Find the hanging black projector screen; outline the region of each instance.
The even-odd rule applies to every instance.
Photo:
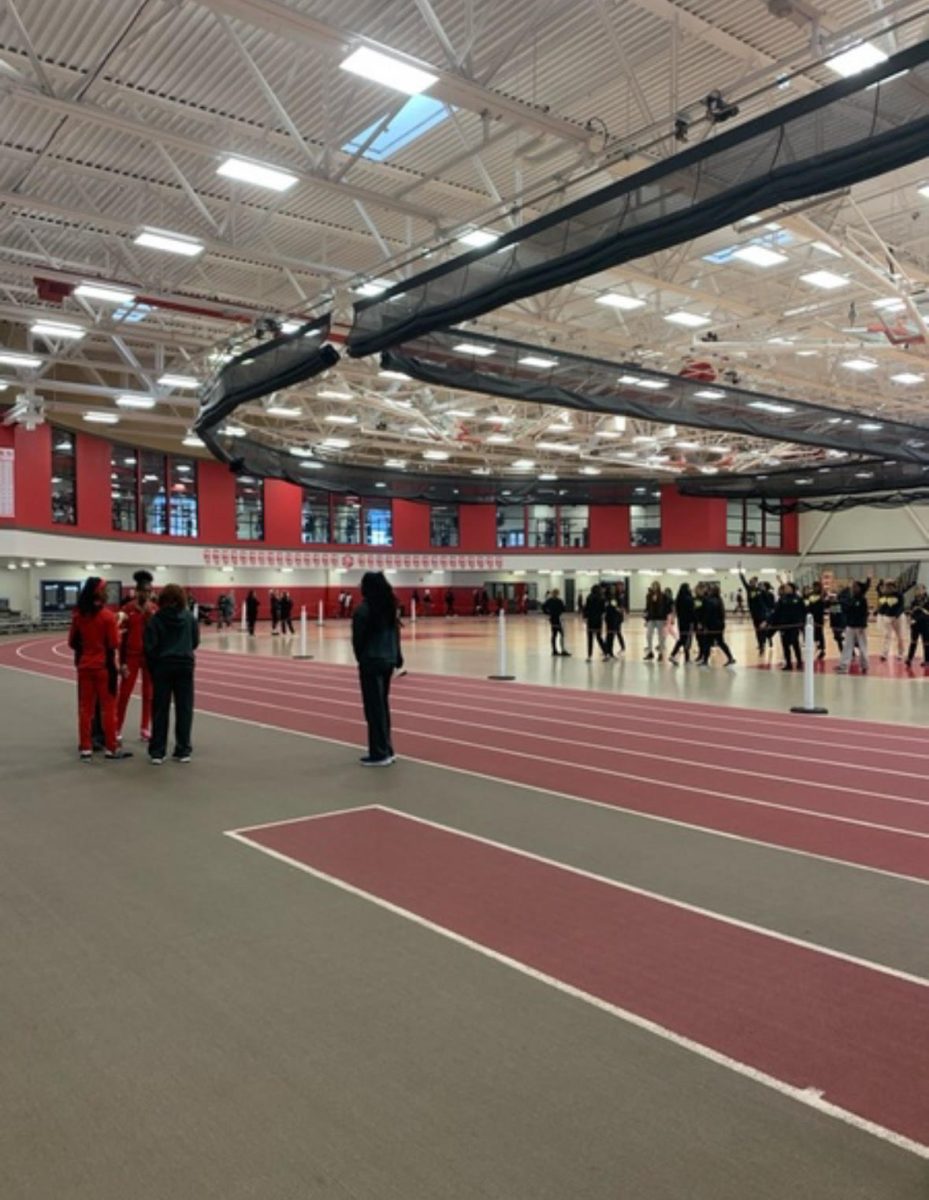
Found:
[[[794,202],[840,189],[922,159],[929,145],[929,41],[923,41],[863,73],[843,79],[532,221],[502,236],[494,245],[455,258],[397,284],[379,296],[357,302],[347,350],[354,358],[368,355],[437,329],[446,328],[521,299],[577,280],[705,234],[781,203]]]

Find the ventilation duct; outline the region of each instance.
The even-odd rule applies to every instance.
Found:
[[[531,295],[543,292],[690,240],[781,203],[794,202],[840,189],[922,159],[929,143],[929,114],[925,105],[929,83],[929,41],[924,41],[853,77],[840,80],[512,230],[489,247],[460,256],[407,279],[378,296],[357,302],[347,348],[352,356],[364,356],[437,329],[448,327]]]

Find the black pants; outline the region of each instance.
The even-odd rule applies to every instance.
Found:
[[[169,718],[172,697],[175,709],[175,743],[174,754],[178,757],[190,754],[192,750],[191,735],[194,706],[194,667],[190,664],[156,663],[152,670],[153,693],[152,710],[152,734],[149,744],[149,755],[153,758],[165,758],[169,731]]]
[[[247,614],[246,618],[248,634],[253,636],[255,633],[257,615]]]
[[[814,624],[814,637],[816,646],[820,656],[824,657],[826,652],[826,646],[824,628],[823,624]]]
[[[757,618],[753,618],[757,645],[759,654],[763,654],[765,652],[769,639],[768,631],[762,627],[763,616]]]
[[[288,614],[282,616],[280,621],[282,632],[289,632],[291,635],[295,633],[292,617]]]
[[[601,632],[600,628],[587,626],[587,658],[592,658],[594,641],[595,639],[603,655],[608,653],[607,647]]]
[[[670,658],[676,657],[679,651],[683,651],[685,663],[690,661],[690,652],[693,635],[692,629],[688,628],[679,628],[679,636],[671,652]]]
[[[839,651],[841,652],[844,647],[844,630],[835,626],[831,627],[833,637]]]
[[[718,646],[726,656],[728,662],[732,662],[734,657],[725,640],[724,633],[721,631],[705,635],[706,639],[706,647],[703,660],[707,660],[711,651],[714,646]]]
[[[800,629],[789,629],[781,631],[781,641],[786,665],[791,665],[791,653],[796,657],[796,663],[798,667],[803,665],[801,652],[800,633]]]
[[[563,654],[565,650],[564,635],[563,627],[560,618],[557,623],[551,622],[550,630],[551,634],[551,649],[553,655]]]
[[[625,651],[625,644],[622,635],[621,630],[610,630],[608,629],[605,636],[605,653],[612,657],[613,656],[614,646],[618,640],[621,649]]]
[[[697,662],[707,662],[712,643],[712,636],[704,631],[699,631],[695,634],[698,648]]]
[[[911,632],[911,639],[907,659],[907,665],[911,664],[916,653],[919,640],[922,639],[923,651],[923,661],[924,665],[929,665],[929,631],[914,628]]]
[[[382,760],[393,756],[389,702],[389,693],[393,664],[383,663],[367,663],[358,667],[365,719],[368,727],[368,755],[375,760]]]

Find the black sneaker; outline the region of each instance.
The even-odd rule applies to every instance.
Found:
[[[174,762],[186,764],[191,762],[192,756],[190,752],[182,754],[175,753],[171,756]]]
[[[374,758],[367,755],[360,758],[360,764],[365,767],[387,767],[393,764],[394,759],[390,757],[380,758]]]
[[[109,760],[121,760],[134,757],[132,751],[119,748],[115,751],[106,751],[104,757]]]

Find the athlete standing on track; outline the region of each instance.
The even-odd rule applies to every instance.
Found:
[[[607,653],[605,642],[602,635],[602,629],[605,605],[603,597],[602,588],[598,585],[594,585],[591,589],[584,604],[583,614],[586,624],[587,648],[587,662],[592,661],[594,639],[605,657]]]
[[[571,656],[565,649],[563,622],[565,606],[558,589],[553,589],[546,599],[542,606],[542,611],[549,618],[551,633],[551,651],[553,656]]]
[[[129,701],[140,673],[142,677],[142,705],[140,725],[140,739],[147,742],[150,738],[151,722],[152,684],[150,675],[144,659],[143,638],[145,626],[157,607],[151,600],[153,577],[146,569],[134,572],[135,594],[121,609],[122,625],[119,643],[119,660],[121,680],[117,705],[117,739],[122,741],[124,723]]]
[[[391,737],[389,698],[391,676],[401,663],[399,644],[397,605],[392,587],[382,572],[366,572],[361,581],[362,601],[354,614],[352,624],[352,646],[358,666],[364,713],[368,731],[368,753],[359,760],[366,767],[389,767],[395,760]]]
[[[89,577],[82,587],[69,631],[68,644],[73,652],[78,675],[79,728],[79,754],[82,762],[91,763],[93,754],[91,729],[96,705],[100,705],[105,741],[105,756],[109,759],[131,758],[131,752],[118,749],[116,719],[118,626],[116,616],[106,608],[106,583],[100,577]]]

